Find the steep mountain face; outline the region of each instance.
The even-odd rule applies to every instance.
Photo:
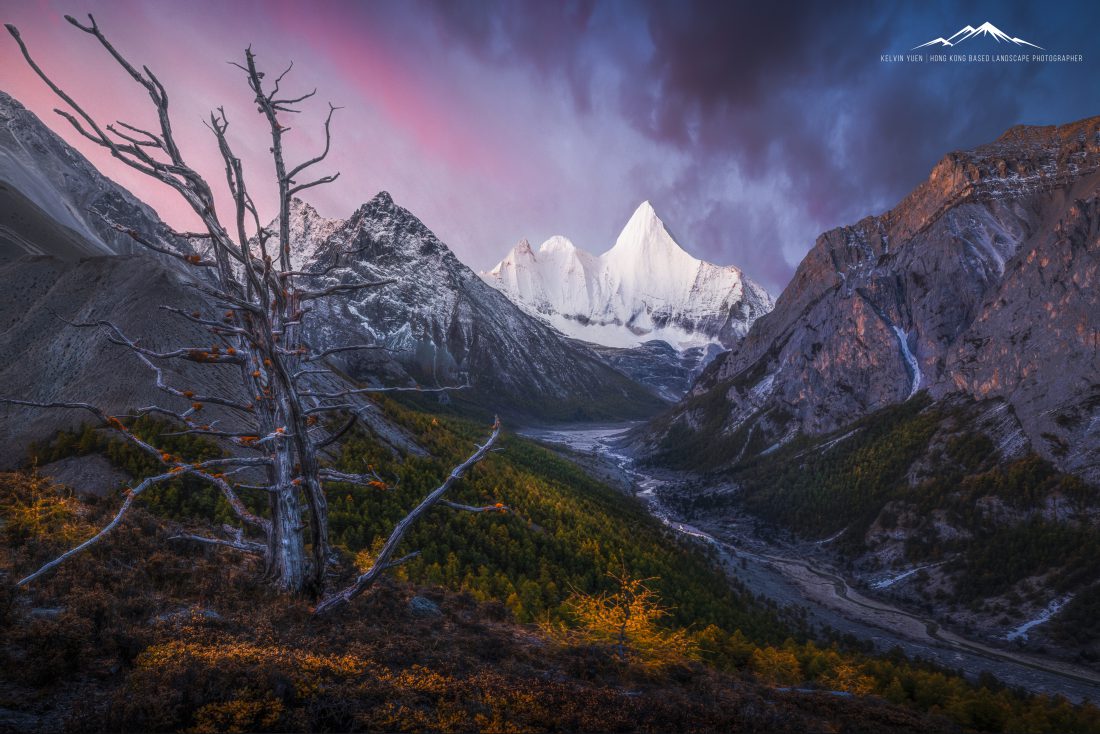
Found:
[[[100,173],[92,164],[10,96],[0,90],[0,258],[12,258],[23,254],[56,256],[68,259],[99,255],[128,254],[141,249],[128,235],[118,232],[108,221],[145,234],[167,239],[185,251],[190,251],[187,243],[171,237],[152,209]]]
[[[292,250],[302,255],[306,270],[322,274],[316,282],[327,284],[365,280],[393,279],[394,283],[329,301],[307,317],[306,327],[319,347],[328,348],[349,343],[384,345],[385,350],[348,352],[339,356],[340,363],[355,378],[388,382],[414,380],[426,387],[469,383],[476,402],[504,413],[563,419],[647,415],[660,407],[661,401],[651,392],[605,364],[583,345],[571,344],[542,322],[529,316],[472,272],[421,222],[383,191],[344,222],[321,219],[309,205],[295,201],[292,217],[294,233]]]
[[[1062,467],[1096,479],[1100,473],[1100,305],[1097,300],[1100,213],[1100,117],[1058,127],[1014,127],[992,144],[945,156],[926,181],[889,212],[822,234],[769,314],[757,321],[737,349],[719,356],[700,377],[684,402],[650,426],[647,443],[668,450],[686,440],[726,444],[727,459],[773,448],[799,433],[825,433],[886,405],[906,400],[926,388],[939,400],[957,392],[976,398],[1003,398],[1011,405],[1035,449]]]
[[[609,347],[630,348],[661,339],[679,350],[718,342],[728,348],[740,340],[754,320],[771,309],[773,301],[766,291],[733,266],[718,266],[696,259],[681,248],[647,201],[638,207],[610,250],[597,257],[580,249],[560,235],[545,241],[536,252],[525,239],[482,278],[525,309],[571,337]]]

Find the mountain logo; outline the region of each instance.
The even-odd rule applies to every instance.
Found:
[[[973,38],[984,36],[992,38],[998,43],[1009,43],[1019,46],[1027,46],[1041,50],[1046,50],[1042,47],[1017,37],[1009,36],[988,21],[976,28],[967,25],[947,38],[939,37],[914,47],[910,50],[916,50],[932,46],[947,47],[954,47]]]

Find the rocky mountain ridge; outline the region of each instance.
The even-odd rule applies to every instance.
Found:
[[[728,459],[772,449],[800,433],[825,433],[881,407],[906,400],[924,388],[940,400],[957,391],[976,399],[999,397],[1011,404],[1035,450],[1065,469],[1100,479],[1100,303],[1096,294],[1100,253],[1098,205],[1100,190],[1100,117],[1061,126],[1015,126],[991,144],[945,156],[925,181],[891,211],[822,234],[769,314],[757,320],[737,349],[719,356],[700,377],[684,401],[652,424],[643,443],[657,452],[704,429],[729,445]]]

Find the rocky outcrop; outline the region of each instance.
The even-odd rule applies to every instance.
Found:
[[[1012,128],[992,144],[946,156],[924,182],[891,211],[821,235],[770,313],[757,320],[739,347],[719,357],[702,374],[684,401],[650,426],[646,439],[651,448],[706,426],[719,439],[753,433],[752,451],[782,442],[801,432],[821,434],[926,388],[938,399],[959,391],[977,398],[1002,397],[1014,408],[1035,449],[1062,467],[1100,478],[1100,358],[1096,301],[1100,180],[1100,117],[1062,126]]]
[[[677,401],[686,393],[707,364],[722,352],[721,346],[715,343],[678,350],[662,340],[651,340],[640,345],[628,348],[619,348],[583,343],[578,346],[589,349],[611,366],[627,375],[637,382],[652,388],[663,398],[671,402]]]

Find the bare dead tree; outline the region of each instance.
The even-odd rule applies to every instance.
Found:
[[[263,537],[263,543],[246,538],[241,527],[232,529],[230,540],[183,535],[179,539],[211,543],[247,552],[263,551],[270,576],[281,590],[321,597],[315,611],[322,613],[341,606],[369,587],[382,572],[408,559],[391,560],[409,527],[442,499],[444,493],[497,442],[501,427],[497,420],[488,439],[396,526],[372,567],[348,588],[324,595],[325,574],[331,558],[325,485],[331,481],[378,486],[383,480],[375,473],[349,474],[322,466],[318,450],[338,440],[351,424],[329,433],[319,418],[355,407],[347,399],[364,393],[403,389],[352,386],[327,392],[308,388],[307,377],[323,372],[342,379],[326,367],[325,357],[336,352],[380,348],[372,343],[314,351],[303,339],[302,320],[315,301],[382,287],[393,281],[372,280],[325,285],[317,279],[327,274],[295,271],[291,264],[289,220],[292,197],[306,189],[333,182],[339,173],[311,178],[310,169],[326,160],[331,148],[331,122],[337,107],[330,105],[324,123],[324,149],[302,163],[288,164],[284,152],[285,118],[317,91],[294,96],[281,91],[292,64],[268,85],[249,46],[241,63],[231,62],[243,72],[255,104],[267,124],[278,189],[278,214],[275,228],[265,227],[247,187],[242,161],[234,154],[227,133],[230,124],[223,108],[211,112],[206,123],[218,142],[234,207],[232,222],[223,222],[217,213],[212,188],[198,171],[187,164],[173,134],[167,90],[148,67],[136,68],[112,45],[90,14],[86,25],[67,15],[68,23],[93,37],[149,96],[159,123],[152,131],[122,121],[102,126],[37,65],[16,27],[6,25],[29,65],[66,107],[54,110],[80,134],[126,165],[175,189],[203,224],[205,232],[170,232],[178,238],[201,239],[206,245],[201,256],[109,222],[151,251],[179,261],[195,275],[189,284],[206,299],[209,314],[162,306],[167,313],[208,330],[218,346],[157,351],[144,347],[110,321],[69,322],[75,328],[100,328],[111,342],[132,352],[152,373],[159,391],[190,404],[183,410],[154,404],[137,412],[167,416],[185,426],[175,433],[210,436],[233,448],[232,457],[190,463],[137,436],[123,421],[91,404],[79,402],[42,403],[7,397],[0,401],[16,405],[83,410],[164,465],[165,470],[129,489],[115,517],[99,533],[18,582],[25,586],[75,554],[98,542],[120,523],[136,497],[158,482],[185,475],[197,477],[217,487],[244,526]],[[198,395],[169,385],[161,364],[172,360],[238,368],[244,399],[226,395]],[[232,414],[245,430],[222,429],[201,419],[203,404],[219,405]],[[267,496],[267,516],[252,513],[236,492],[244,487]],[[265,479],[257,485],[234,484],[230,474],[257,470]],[[480,512],[507,510],[502,504],[481,508],[441,502],[452,509]]]

